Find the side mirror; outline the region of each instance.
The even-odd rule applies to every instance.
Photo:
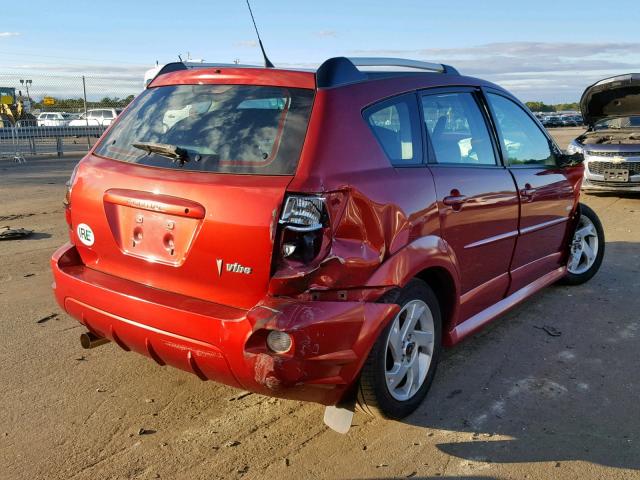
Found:
[[[576,166],[584,162],[584,156],[582,153],[578,153],[570,154],[563,153],[556,155],[556,163],[558,167],[562,168],[567,167]]]

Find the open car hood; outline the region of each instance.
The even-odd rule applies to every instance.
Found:
[[[631,73],[603,79],[586,88],[581,98],[580,106],[583,117],[586,123],[591,126],[601,120],[614,117],[640,115],[640,73]]]

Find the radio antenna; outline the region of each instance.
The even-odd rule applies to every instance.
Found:
[[[267,56],[261,40],[260,36],[250,4],[248,0],[246,1],[250,14],[254,27],[258,40],[261,51],[264,59],[265,67],[268,68],[274,68],[274,66]]]

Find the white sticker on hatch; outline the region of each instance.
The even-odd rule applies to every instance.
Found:
[[[94,235],[92,229],[87,225],[82,223],[77,226],[77,234],[80,240],[84,245],[88,246],[92,246],[94,243]]]

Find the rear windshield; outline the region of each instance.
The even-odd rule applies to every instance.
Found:
[[[313,101],[314,90],[274,87],[238,85],[180,85],[157,87],[143,91],[102,140],[94,152],[98,155],[117,160],[162,168],[225,173],[240,173],[264,175],[287,175],[295,172],[303,142]],[[166,154],[166,150],[178,147],[180,154],[179,159]]]

